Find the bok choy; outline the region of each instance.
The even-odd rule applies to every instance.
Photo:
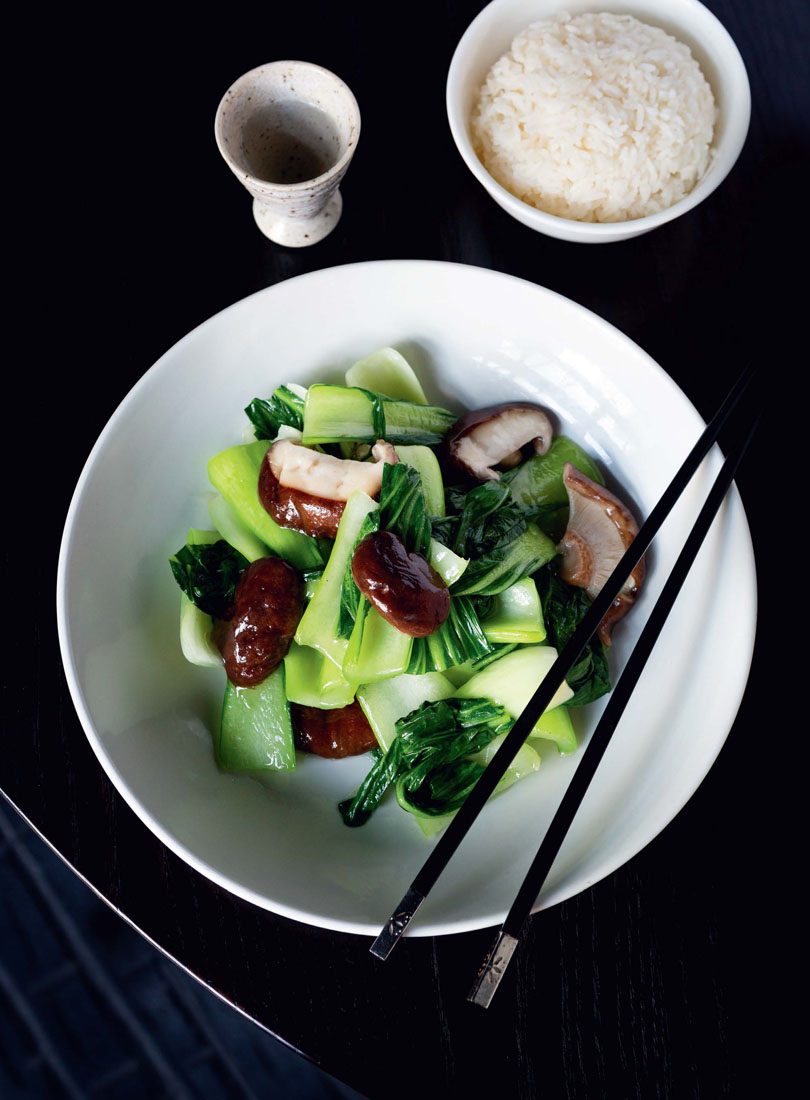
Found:
[[[291,427],[299,431],[303,430],[305,397],[307,393],[301,386],[283,385],[276,389],[269,399],[254,398],[244,410],[253,425],[255,437],[259,440],[272,440],[276,439],[282,426]]]
[[[304,410],[303,439],[307,445],[353,441],[371,443],[383,438],[394,444],[438,445],[456,418],[454,414],[443,408],[389,399],[365,389],[317,384],[309,388]]]
[[[457,809],[483,771],[483,764],[468,758],[482,749],[500,733],[509,728],[511,722],[504,708],[486,699],[448,700],[426,703],[396,723],[397,736],[385,754],[375,762],[354,797],[340,804],[340,810],[345,824],[352,826],[364,825],[390,785],[396,783],[408,803],[420,812],[432,816],[448,813]]]
[[[214,752],[221,769],[254,773],[295,768],[296,742],[329,756],[371,751],[368,773],[355,794],[339,806],[346,825],[363,825],[388,794],[430,836],[443,827],[463,802],[590,605],[593,579],[573,574],[568,550],[579,513],[575,510],[568,538],[569,499],[577,470],[581,492],[604,504],[603,478],[593,459],[573,440],[553,435],[553,414],[523,401],[479,408],[462,417],[430,401],[402,352],[390,347],[372,353],[348,368],[345,385],[288,383],[250,401],[245,410],[256,441],[228,447],[210,459],[208,508],[214,531],[193,530],[169,564],[181,591],[181,650],[191,663],[226,670],[228,681]],[[497,786],[496,793],[537,769],[547,748],[572,753],[578,744],[571,708],[587,704],[611,689],[606,650],[596,639],[585,648]],[[323,745],[302,736],[305,720],[329,724]],[[240,680],[239,660],[259,673]]]

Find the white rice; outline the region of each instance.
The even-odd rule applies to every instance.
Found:
[[[611,222],[634,219],[665,209],[688,194],[706,171],[712,155],[715,104],[711,88],[687,46],[660,29],[624,14],[564,14],[532,24],[515,38],[509,51],[494,64],[481,88],[471,119],[475,150],[490,174],[516,197],[548,213],[580,221]]]

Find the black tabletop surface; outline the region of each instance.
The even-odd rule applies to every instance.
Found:
[[[25,112],[18,156],[26,160],[33,235],[16,271],[34,306],[17,372],[36,381],[36,397],[6,413],[6,481],[12,487],[4,576],[7,605],[0,788],[75,870],[136,927],[215,991],[302,1053],[370,1097],[481,1095],[485,1085],[509,1097],[731,1096],[766,1070],[773,1085],[782,1059],[769,1056],[770,955],[780,935],[765,912],[769,881],[752,890],[748,867],[778,803],[763,772],[762,737],[774,720],[773,699],[758,653],[736,726],[712,771],[677,819],[635,859],[589,891],[535,918],[495,1002],[486,1014],[464,1002],[471,977],[492,932],[406,941],[384,967],[369,956],[367,940],[310,928],[257,909],[214,886],[167,851],[133,815],[102,772],[79,726],[62,674],[54,618],[55,564],[61,527],[75,480],[98,432],[127,390],[162,352],[205,317],[259,288],[316,268],[375,258],[441,258],[510,272],[563,293],[616,324],[662,364],[706,416],[744,363],[756,358],[775,370],[772,335],[780,313],[779,261],[769,219],[790,211],[784,181],[798,185],[797,161],[806,144],[807,5],[800,0],[709,0],[741,48],[752,84],[753,112],[747,147],[725,184],[691,214],[634,241],[592,248],[564,243],[530,232],[501,211],[470,176],[451,142],[444,111],[444,79],[455,41],[482,5],[474,0],[419,0],[394,10],[316,1],[308,4],[231,7],[214,16],[195,6],[143,6],[106,24],[72,9],[49,21],[49,50],[34,79],[37,108]],[[218,97],[239,74],[264,60],[310,58],[338,72],[357,93],[364,131],[344,187],[345,215],[334,234],[314,248],[297,251],[272,246],[255,230],[248,198],[220,159],[212,135]],[[764,546],[771,502],[760,490],[765,448],[760,444],[738,478],[757,546]],[[758,648],[769,643],[761,621]]]

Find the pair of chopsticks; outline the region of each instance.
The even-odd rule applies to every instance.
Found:
[[[753,367],[738,379],[606,582],[586,614],[442,836],[371,947],[371,953],[384,961],[390,954],[497,785],[533,727],[582,651],[712,446],[754,377]],[[728,455],[720,471],[601,718],[494,943],[477,976],[468,1000],[487,1008],[519,941],[520,933],[571,824],[698,551],[722,503],[759,422],[758,414],[739,445]]]

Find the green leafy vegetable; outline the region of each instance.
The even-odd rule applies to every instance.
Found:
[[[386,422],[383,403],[384,399],[382,395],[373,391],[360,387],[352,387],[359,392],[365,395],[369,403],[371,418],[371,425],[372,435],[376,438],[385,438]]]
[[[372,685],[362,684],[357,691],[357,699],[375,735],[378,744],[384,753],[397,737],[396,721],[410,713],[424,702],[433,702],[454,695],[453,686],[448,677],[438,672],[416,676],[403,675]]]
[[[439,407],[398,400],[389,400],[380,394],[360,388],[318,384],[309,387],[305,408],[303,433],[306,444],[354,441],[372,444],[381,437],[394,444],[423,445],[437,445],[457,418],[453,413]]]
[[[471,665],[472,672],[476,673],[482,670],[495,661],[518,648],[518,643],[504,643],[492,645],[489,653],[473,661]]]
[[[434,539],[451,548],[455,540],[455,533],[457,529],[459,519],[459,515],[451,514],[452,515],[433,516],[431,522],[432,534]]]
[[[297,765],[289,702],[286,695],[284,667],[280,665],[261,682],[253,687],[237,687],[227,680],[221,716],[219,735],[215,740],[215,754],[218,765],[225,771],[261,774],[272,770],[291,771]]]
[[[413,639],[390,623],[364,597],[360,598],[355,625],[348,643],[342,668],[345,678],[356,685],[373,683],[396,676],[406,671],[410,658]]]
[[[265,557],[270,553],[269,549],[242,520],[239,515],[219,493],[209,495],[208,508],[210,517],[219,537],[223,539],[245,556],[249,562]]]
[[[485,636],[490,643],[507,643],[536,644],[545,641],[546,634],[539,597],[535,582],[529,577],[525,577],[496,596],[473,597]]]
[[[201,667],[222,668],[222,656],[213,638],[213,621],[211,616],[200,610],[188,597],[184,592],[180,592],[180,642],[183,655],[190,663]],[[220,538],[219,532],[192,528],[188,532],[186,543],[190,546],[215,544]]]
[[[452,590],[454,595],[496,595],[531,573],[556,555],[555,545],[533,524],[529,523],[521,510],[512,499],[509,488],[502,482],[490,481],[468,492],[452,487],[447,490],[447,502],[458,514],[435,519],[432,524],[434,537],[451,546],[455,553],[470,559],[470,564]]]
[[[242,572],[249,563],[245,557],[223,539],[210,544],[184,545],[169,561],[175,580],[186,595],[200,610],[216,618],[228,618],[232,612],[235,589]]]
[[[394,401],[384,400],[385,429],[384,438],[394,444],[435,446],[441,442],[449,429],[457,420],[456,414],[440,407],[416,404],[404,401]]]
[[[396,779],[401,767],[401,745],[398,737],[386,753],[377,759],[352,798],[343,801],[337,806],[346,826],[355,827],[364,825],[377,807],[386,791]]]
[[[519,648],[519,643],[510,643],[494,644],[490,643],[490,652],[474,660],[445,670],[445,675],[456,689],[460,688],[479,672],[509,653]]]
[[[323,574],[323,568],[302,570],[302,578],[305,584],[306,590],[306,596],[307,600],[311,599]]]
[[[432,635],[414,639],[407,673],[414,674],[441,671],[478,659],[490,653],[492,648],[484,634],[473,602],[470,598],[462,596],[451,596],[449,617]]]
[[[463,557],[479,558],[508,544],[526,530],[527,522],[520,509],[513,503],[508,487],[501,482],[488,481],[467,492],[451,486],[446,492],[448,502],[459,515],[445,518],[434,525],[434,535]],[[442,530],[442,534],[435,533],[438,526]]]
[[[540,529],[557,545],[562,539],[568,526],[569,510],[567,505],[541,510],[534,518]]]
[[[409,786],[407,775],[397,780],[397,795],[400,805],[407,809],[412,808],[422,814],[433,816],[441,816],[455,811],[462,805],[484,771],[484,765],[474,760],[464,760],[448,765],[442,765],[434,769],[418,787],[414,789]]]
[[[399,461],[413,467],[421,476],[422,490],[429,515],[441,516],[445,515],[445,494],[441,468],[435,452],[429,447],[418,445],[414,446],[398,445],[395,450]]]
[[[356,686],[347,681],[338,667],[320,652],[309,646],[300,646],[293,641],[284,659],[286,697],[290,703],[323,709],[341,708],[350,705],[354,698]]]
[[[567,491],[563,481],[564,463],[570,462],[583,473],[599,484],[603,484],[603,477],[589,455],[572,440],[564,436],[557,436],[553,441],[549,450],[545,455],[535,455],[515,469],[503,474],[499,484],[508,486],[515,503],[529,519],[536,519],[543,511],[568,505]]]
[[[407,769],[405,773],[405,787],[411,791],[417,790],[437,767],[445,767],[483,748],[498,734],[511,727],[512,719],[501,705],[484,698],[468,699],[452,699],[426,704],[397,723],[398,735],[402,743],[402,757]]]
[[[415,468],[404,463],[384,465],[380,498],[380,529],[391,531],[398,535],[409,552],[427,556],[431,537],[431,526],[422,489],[421,477]]]
[[[338,635],[338,625],[343,580],[365,517],[377,510],[378,504],[360,489],[351,494],[345,506],[331,552],[318,585],[298,625],[295,636],[296,643],[316,649],[340,668],[344,665],[349,640]]]
[[[547,631],[547,642],[561,652],[590,607],[590,601],[584,589],[574,587],[563,582],[552,568],[546,568],[536,578],[541,597]],[[595,636],[583,651],[566,678],[575,695],[563,705],[572,706],[584,706],[610,691],[610,677],[605,648]]]
[[[364,538],[379,529],[379,512],[375,511],[368,514],[363,521],[354,543],[342,581],[337,633],[339,638],[347,639],[351,637],[356,619],[361,596],[352,575],[351,564],[355,549]]]
[[[375,762],[354,797],[341,803],[339,808],[345,824],[355,826],[364,824],[379,803],[389,786],[396,784],[399,801],[422,814],[437,816],[454,811],[459,807],[484,770],[482,762],[468,759],[512,726],[512,720],[503,707],[486,699],[450,699],[424,704],[396,723],[397,736],[384,756]]]
[[[418,404],[427,405],[427,399],[416,374],[405,358],[394,348],[384,347],[354,364],[346,373],[346,386],[364,387],[384,395],[389,398],[405,400]]]
[[[303,430],[305,398],[287,386],[282,385],[277,388],[269,399],[254,398],[244,410],[254,426],[254,432],[257,439],[275,440],[282,424],[299,430]]]
[[[338,625],[338,637],[349,638],[353,631],[358,609],[360,594],[352,576],[351,563],[356,546],[368,535],[378,530],[390,530],[399,536],[408,551],[427,556],[431,538],[431,527],[422,490],[421,478],[416,469],[404,463],[390,464],[386,462],[383,472],[378,511],[366,516],[357,537],[343,577]]]
[[[435,539],[431,537],[428,559],[430,564],[439,575],[447,587],[451,587],[463,574],[469,563],[468,559],[461,557]]]
[[[477,559],[472,559],[459,580],[452,588],[453,595],[497,595],[531,574],[556,556],[557,552],[554,544],[534,523],[529,523],[523,533],[511,541],[490,551]]]
[[[302,570],[322,567],[326,558],[318,541],[300,532],[278,525],[263,506],[259,498],[258,489],[260,471],[269,447],[268,441],[260,440],[252,443],[230,447],[211,458],[208,463],[208,476],[213,486],[222,496],[244,526],[275,554]]]

